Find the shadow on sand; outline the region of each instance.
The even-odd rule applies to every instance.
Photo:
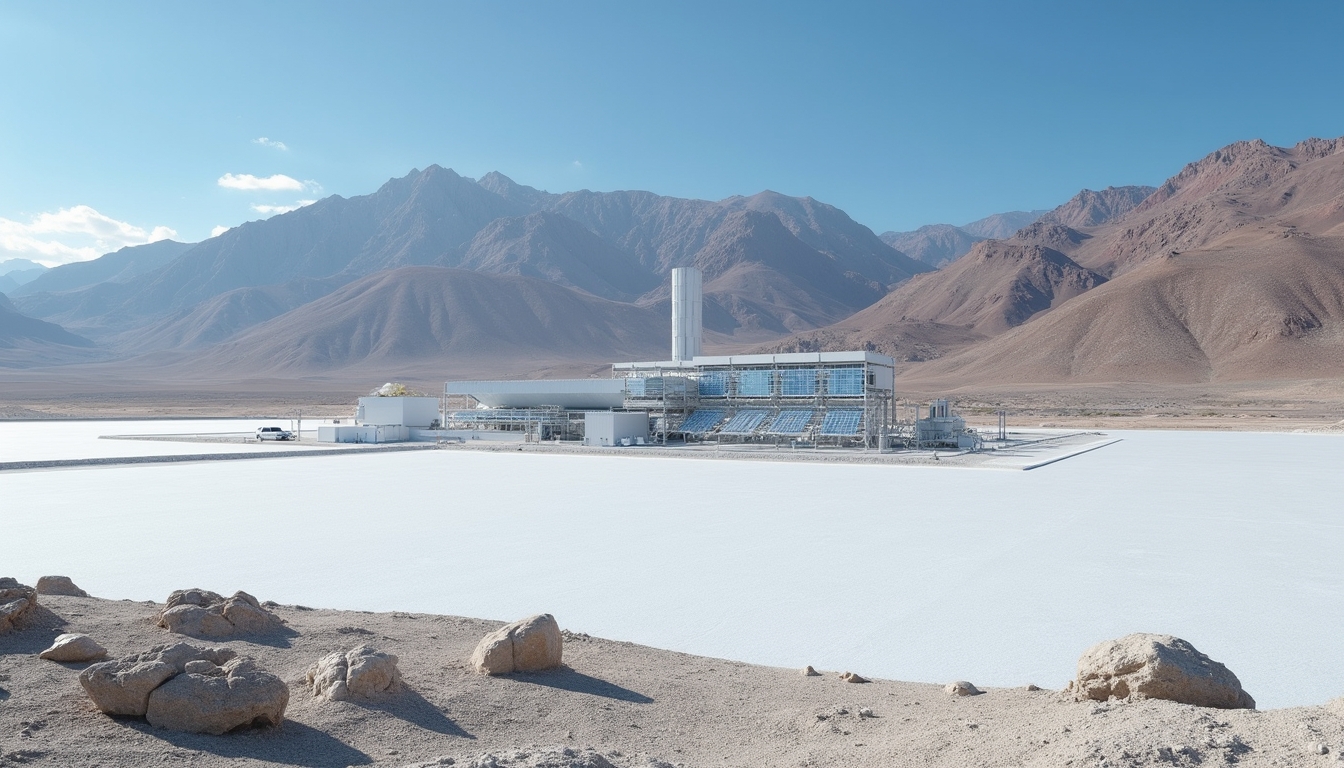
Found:
[[[185,733],[156,728],[139,720],[123,720],[127,726],[144,734],[182,749],[202,751],[214,755],[235,760],[248,759],[311,768],[344,768],[355,765],[366,765],[374,762],[370,756],[324,732],[298,722],[287,720],[277,728],[263,728],[240,731],[220,736]]]
[[[443,713],[440,709],[426,699],[418,692],[402,682],[401,689],[396,695],[376,700],[360,700],[348,702],[363,708],[383,712],[427,730],[446,735],[470,739],[476,738]]]
[[[637,692],[603,680],[578,672],[567,666],[563,666],[553,671],[530,673],[516,673],[508,677],[517,681],[640,704],[653,703],[653,699]]]
[[[66,620],[45,607],[39,604],[22,616],[12,631],[0,636],[0,655],[11,654],[36,654],[49,647],[53,641],[69,624]]]
[[[259,645],[283,649],[287,649],[292,647],[291,639],[300,635],[297,631],[287,626],[264,634],[249,634],[239,635],[222,639],[236,639]]]

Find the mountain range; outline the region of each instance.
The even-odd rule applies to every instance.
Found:
[[[58,267],[14,293],[14,301],[26,314],[59,324],[124,356],[217,342],[326,295],[362,277],[407,266],[439,266],[495,276],[530,276],[599,298],[651,308],[666,300],[668,275],[675,266],[697,265],[705,272],[706,324],[710,329],[741,340],[763,339],[833,323],[874,302],[890,287],[931,268],[896,251],[838,209],[809,198],[792,198],[770,192],[715,202],[666,197],[645,192],[551,194],[521,185],[496,172],[476,181],[435,165],[388,182],[374,194],[346,199],[336,195],[287,214],[242,225],[199,244],[158,243],[120,251],[92,262]]]
[[[1190,164],[1150,193],[1130,188],[1083,193],[1006,239],[980,242],[954,264],[900,286],[876,304],[838,324],[774,343],[774,348],[866,344],[920,364],[907,369],[904,381],[932,386],[1094,382],[1185,383],[1329,378],[1344,371],[1344,139],[1311,139],[1286,149],[1257,141],[1237,142]],[[926,342],[912,355],[905,340],[918,331]]]
[[[517,183],[498,172],[473,180],[436,165],[390,180],[371,195],[335,197],[266,220],[249,222],[196,245],[163,241],[40,272],[10,290],[0,315],[0,366],[38,366],[99,360],[137,370],[212,372],[216,376],[305,376],[449,361],[564,363],[666,355],[670,269],[694,264],[704,272],[706,343],[711,349],[776,351],[856,348],[886,351],[902,361],[902,380],[940,386],[1087,381],[1201,382],[1338,376],[1344,366],[1344,140],[1309,140],[1287,149],[1255,141],[1235,143],[1189,165],[1158,187],[1126,186],[1084,191],[1052,210],[1010,212],[958,227],[942,224],[879,237],[832,205],[768,191],[715,201],[674,198],[641,191],[550,193]]]

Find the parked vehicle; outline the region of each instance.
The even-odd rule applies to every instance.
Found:
[[[261,441],[267,440],[286,441],[293,440],[295,436],[292,432],[273,426],[261,427],[256,430],[256,440]]]

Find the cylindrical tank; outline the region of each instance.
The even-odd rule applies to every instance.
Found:
[[[692,267],[673,269],[671,279],[672,333],[672,361],[688,361],[701,354],[702,308],[702,276],[699,269]]]

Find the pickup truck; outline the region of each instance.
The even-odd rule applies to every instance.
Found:
[[[283,441],[294,440],[294,433],[275,426],[259,427],[255,434],[258,441],[270,440]]]

